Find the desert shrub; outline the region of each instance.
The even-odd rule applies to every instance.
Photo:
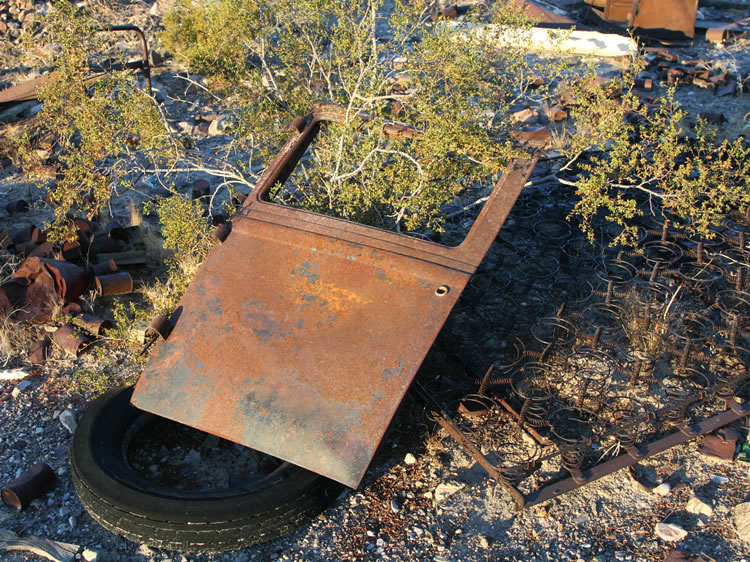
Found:
[[[716,126],[711,126],[698,117],[696,126],[690,127],[687,113],[676,98],[674,86],[653,105],[645,104],[633,90],[632,76],[638,69],[636,64],[634,72],[626,73],[624,83],[628,87],[618,99],[592,83],[584,84],[576,91],[578,104],[572,112],[576,128],[566,148],[567,154],[576,160],[585,151],[591,151],[577,166],[576,188],[579,200],[571,216],[578,219],[591,239],[594,235],[593,222],[598,216],[622,226],[623,230],[613,243],[632,243],[637,237],[636,217],[651,214],[670,220],[675,227],[708,237],[715,235],[715,227],[722,225],[728,216],[738,212],[743,213],[750,204],[750,144],[742,137],[732,139],[720,138]]]
[[[71,233],[67,219],[72,214],[82,214],[91,218],[104,207],[114,193],[128,187],[127,178],[134,159],[169,146],[167,133],[159,111],[151,97],[137,86],[136,80],[126,71],[105,72],[94,81],[88,80],[91,73],[89,66],[94,54],[102,50],[105,34],[95,32],[99,26],[70,2],[59,0],[54,2],[44,24],[44,33],[40,35],[42,43],[57,45],[60,55],[55,61],[55,71],[39,90],[39,98],[44,104],[38,119],[41,134],[51,134],[56,140],[55,158],[61,174],[50,190],[50,199],[54,206],[55,220],[50,226],[51,240],[63,239]],[[22,135],[18,140],[19,165],[31,171],[35,151],[31,148],[29,135]]]
[[[201,203],[181,195],[174,195],[156,200],[147,207],[155,209],[159,216],[164,248],[173,252],[167,259],[168,272],[165,280],[157,280],[143,290],[154,312],[169,315],[186,289],[215,240],[208,222],[204,216]]]
[[[490,179],[520,152],[508,135],[519,128],[509,110],[535,76],[522,48],[498,31],[481,37],[463,33],[474,21],[487,19],[516,26],[516,34],[523,34],[530,24],[514,10],[502,7],[491,13],[480,12],[455,26],[433,25],[430,1],[395,2],[392,12],[387,12],[383,0],[359,2],[328,0],[277,1],[221,0],[214,2],[181,0],[165,22],[164,42],[193,68],[233,84],[233,101],[243,114],[238,133],[264,163],[284,139],[282,127],[320,102],[343,107],[343,122],[325,127],[308,162],[296,171],[289,185],[276,191],[278,201],[394,230],[441,229],[444,205],[465,188]],[[415,137],[392,139],[383,133],[383,125],[392,120],[419,131]],[[223,63],[206,56],[206,52],[218,53],[216,33],[226,40],[227,58]],[[547,81],[560,71],[556,65],[546,66]],[[242,45],[241,57],[230,45]]]

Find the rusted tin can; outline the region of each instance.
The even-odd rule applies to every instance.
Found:
[[[72,319],[72,323],[77,326],[96,336],[101,336],[108,329],[112,327],[112,324],[109,320],[86,313],[82,313]]]
[[[133,291],[133,280],[129,273],[125,272],[120,272],[112,274],[96,276],[96,286],[97,294],[101,296],[110,296],[129,293]]]
[[[162,339],[166,340],[174,327],[169,318],[161,314],[156,314],[152,319],[149,327],[147,331],[149,333],[158,334]]]
[[[24,472],[17,478],[4,487],[1,492],[3,502],[7,505],[17,510],[21,510],[28,506],[30,502],[50,489],[54,483],[55,478],[55,474],[51,467],[43,462],[39,462]]]
[[[11,202],[6,205],[6,209],[9,214],[11,214],[23,212],[27,212],[29,209],[29,205],[27,201],[23,199],[19,199]]]
[[[95,264],[90,267],[90,271],[96,276],[102,276],[114,273],[118,271],[117,265],[113,259],[108,260],[100,263]]]
[[[75,325],[69,323],[60,327],[52,336],[53,341],[59,346],[72,355],[76,356],[90,343],[90,339],[81,333]]]
[[[216,226],[213,232],[214,237],[221,242],[224,242],[231,232],[232,228],[232,222],[226,222]]]

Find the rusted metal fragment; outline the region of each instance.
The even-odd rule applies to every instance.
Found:
[[[91,339],[85,335],[73,324],[69,323],[62,326],[55,331],[52,338],[54,342],[68,353],[77,357],[79,353],[91,343]]]
[[[81,313],[81,314],[74,316],[71,321],[74,325],[95,336],[102,336],[106,330],[112,327],[112,323],[107,319],[101,318],[91,314],[85,313]]]
[[[697,12],[698,0],[607,0],[604,10],[603,17],[607,21],[626,25],[641,33],[662,38],[671,38],[694,37]]]
[[[741,436],[735,429],[722,429],[711,435],[706,436],[701,442],[699,446],[699,452],[705,455],[710,456],[724,460],[734,460],[737,444]]]
[[[632,27],[637,31],[645,31],[650,35],[657,34],[661,37],[679,36],[683,35],[690,38],[694,37],[698,4],[698,0],[640,0],[637,4],[637,10],[632,22]]]
[[[45,337],[34,342],[31,346],[28,352],[30,362],[35,365],[41,365],[45,363],[47,359],[50,342],[49,338]]]
[[[526,15],[536,23],[541,24],[553,25],[556,27],[570,27],[577,23],[572,19],[555,12],[541,3],[534,0],[513,0],[513,3]]]
[[[285,181],[319,130],[321,114],[313,113],[307,117],[303,131],[290,137],[233,220],[233,230],[224,243],[213,248],[180,303],[181,314],[168,341],[158,342],[131,400],[139,408],[259,450],[351,486],[358,485],[403,396],[452,307],[497,234],[533,168],[538,155],[530,161],[514,161],[502,177],[462,245],[452,248],[302,210],[272,204],[264,200],[272,186]]]
[[[107,26],[94,30],[98,32],[135,32],[141,41],[142,51],[142,60],[132,63],[111,65],[110,68],[92,71],[84,80],[88,82],[97,79],[105,73],[113,70],[132,69],[138,69],[143,71],[147,88],[151,93],[151,77],[147,42],[143,33],[138,27],[130,25],[121,25],[117,26]],[[26,101],[36,99],[38,95],[38,89],[51,80],[57,78],[57,70],[53,72],[8,88],[0,90],[0,104]]]
[[[41,283],[52,288],[57,298],[52,300],[61,302],[65,300],[72,301],[79,297],[86,283],[85,269],[69,262],[32,256],[25,260],[14,274],[10,281],[19,281],[23,286],[30,287],[37,283]],[[41,301],[26,297],[24,306],[30,306],[43,305]],[[51,281],[51,285],[46,281],[45,272]],[[6,287],[5,283],[0,287]]]
[[[52,276],[40,265],[37,269],[24,271],[24,275],[13,277],[0,285],[0,310],[9,315],[14,321],[25,321],[39,323],[43,323],[51,319],[60,303]],[[36,260],[40,258],[30,258]]]
[[[607,0],[604,6],[604,17],[605,19],[613,22],[631,24],[632,23],[633,9],[633,0]]]

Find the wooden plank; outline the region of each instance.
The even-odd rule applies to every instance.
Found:
[[[0,529],[0,549],[8,551],[27,551],[55,562],[69,562],[73,560],[80,549],[78,545],[71,544],[33,536],[20,537],[10,530],[4,529]]]

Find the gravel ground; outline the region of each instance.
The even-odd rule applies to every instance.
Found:
[[[717,461],[698,453],[696,441],[681,445],[638,464],[639,479],[655,485],[668,480],[675,485],[666,496],[653,492],[622,470],[574,492],[518,513],[510,497],[452,439],[429,423],[421,404],[410,396],[406,398],[359,489],[344,491],[331,508],[287,537],[232,553],[197,555],[156,550],[121,539],[96,524],[81,506],[71,483],[69,461],[71,434],[61,421],[61,414],[68,410],[80,418],[93,392],[71,382],[73,371],[85,369],[96,372],[96,361],[86,354],[74,362],[56,351],[44,367],[34,371],[19,358],[17,362],[29,375],[22,383],[0,380],[0,451],[0,481],[7,483],[36,462],[46,461],[58,474],[55,486],[20,513],[0,505],[0,529],[71,543],[97,553],[97,560],[128,561],[155,560],[409,560],[459,561],[468,560],[662,560],[675,549],[696,560],[719,561],[750,560],[750,543],[738,538],[731,513],[735,505],[750,500],[750,463]],[[185,84],[169,70],[155,72],[155,85],[175,125],[196,113],[221,109],[184,99]],[[716,52],[700,41],[683,52],[684,58],[709,56],[739,64],[748,61],[746,41]],[[153,29],[154,20],[147,15],[152,2],[106,3],[123,20]],[[723,99],[720,108],[728,117],[727,130],[737,133],[748,127],[741,117],[750,111],[746,95]],[[29,189],[13,166],[0,170],[0,190],[4,201],[26,195]],[[686,87],[680,97],[692,114],[717,105],[710,92]],[[688,532],[683,540],[671,543],[655,536],[656,523],[677,524]],[[687,511],[687,503],[696,494],[713,507],[711,515],[696,515]],[[20,220],[38,223],[50,214],[44,203],[32,197],[32,212]],[[210,153],[225,140],[219,137],[196,137],[197,146]],[[0,74],[1,81],[12,82],[30,72],[20,67]],[[133,378],[137,373],[125,371],[102,381],[109,386]],[[471,311],[460,305],[448,324],[459,325]],[[40,559],[32,554],[4,553],[0,558],[11,561]],[[0,210],[0,227],[6,228],[19,222]],[[128,201],[117,201],[114,213],[125,212]],[[96,302],[96,310],[104,313],[111,302]],[[171,462],[190,465],[190,459],[171,457]],[[482,340],[482,331],[465,335],[468,339]],[[734,425],[747,436],[748,421]],[[435,349],[433,360],[444,361],[441,349]],[[220,468],[201,466],[201,477],[208,477],[205,471]],[[13,61],[10,47],[2,55]],[[512,237],[513,220],[506,227]]]

